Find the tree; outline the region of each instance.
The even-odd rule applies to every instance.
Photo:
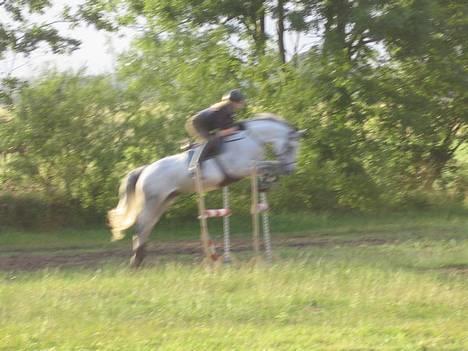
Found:
[[[217,1],[199,0],[194,1],[180,0],[169,1],[155,0],[122,0],[134,17],[141,16],[146,18],[149,26],[153,31],[174,32],[182,32],[196,34],[207,33],[221,29],[227,33],[236,35],[238,39],[247,40],[256,56],[264,55],[267,37],[265,29],[266,0],[253,0],[233,1],[221,0]]]
[[[278,0],[277,5],[277,29],[278,43],[278,47],[280,59],[282,63],[286,63],[286,51],[284,41],[285,26],[284,23],[285,21],[284,0]]]
[[[8,15],[8,20],[0,23],[0,58],[2,58],[6,51],[9,50],[27,55],[36,49],[42,43],[47,44],[54,53],[63,53],[69,50],[75,49],[80,44],[77,40],[61,35],[58,29],[52,25],[57,22],[47,23],[33,23],[30,18],[32,14],[44,14],[52,5],[51,1],[45,1],[28,0],[26,1],[4,1],[0,2],[0,8]]]
[[[271,199],[277,208],[287,208],[295,201],[300,208],[322,210],[400,208],[439,190],[446,196],[456,187],[457,195],[466,191],[466,157],[459,155],[467,150],[467,82],[464,68],[468,65],[466,36],[468,7],[463,0],[381,0],[309,0],[244,1],[236,2],[197,0],[102,0],[86,2],[80,10],[88,21],[105,20],[112,24],[130,25],[143,15],[145,31],[126,54],[120,57],[117,75],[112,83],[102,77],[50,74],[24,87],[7,117],[0,118],[0,150],[6,154],[2,177],[18,187],[27,185],[45,192],[49,198],[62,195],[85,206],[97,206],[102,212],[115,195],[118,180],[128,170],[178,151],[179,141],[185,137],[184,123],[189,116],[219,99],[224,91],[240,86],[249,98],[248,110],[240,118],[267,111],[279,114],[298,127],[309,129],[309,136],[303,141],[298,174],[283,180]],[[318,35],[321,40],[307,52],[287,62],[284,35],[289,31]],[[266,19],[276,21],[277,35],[266,35]]]
[[[78,201],[81,205],[98,207],[107,200],[102,191],[107,185],[106,179],[112,179],[112,170],[121,153],[123,135],[127,132],[121,123],[127,119],[124,110],[126,104],[121,102],[121,95],[106,78],[84,78],[81,73],[73,74],[50,73],[27,87],[23,87],[11,118],[0,131],[2,139],[2,152],[8,154],[7,161],[3,166],[10,179],[17,179],[16,188],[40,192],[50,201],[65,199],[69,201]]]
[[[53,0],[5,0],[0,2],[0,10],[3,14],[4,18],[0,24],[0,60],[4,59],[5,55],[9,52],[28,56],[39,48],[46,48],[55,54],[67,54],[77,49],[81,45],[80,41],[68,35],[64,35],[61,29],[56,25],[65,24],[72,29],[81,23],[94,25],[96,28],[110,31],[115,29],[110,20],[101,12],[102,8],[95,4],[89,3],[83,4],[73,11],[68,5],[52,20],[40,16],[55,9]],[[0,97],[4,102],[11,103],[11,96],[20,82],[10,73],[5,77],[0,77]]]

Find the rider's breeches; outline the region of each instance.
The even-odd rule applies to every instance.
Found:
[[[190,136],[194,138],[198,141],[206,141],[211,138],[212,135],[210,131],[205,124],[203,119],[199,118],[196,117],[198,116],[195,116],[189,119],[188,119],[185,125],[185,128],[187,132]]]

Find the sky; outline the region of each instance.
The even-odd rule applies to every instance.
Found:
[[[114,34],[106,34],[89,27],[80,29],[75,31],[73,37],[82,41],[81,47],[69,55],[55,55],[44,50],[39,50],[28,57],[15,54],[9,54],[5,59],[0,62],[0,75],[3,76],[13,71],[15,76],[22,77],[26,77],[33,76],[45,69],[54,67],[62,71],[70,69],[76,70],[85,67],[87,72],[91,74],[96,74],[113,71],[117,55],[127,49],[131,41],[132,35],[127,33],[124,37],[120,37]]]
[[[36,75],[47,68],[54,67],[61,71],[70,69],[77,70],[82,68],[86,68],[86,72],[93,74],[112,72],[114,68],[117,55],[128,49],[132,40],[135,36],[136,32],[129,29],[116,33],[107,33],[103,31],[99,31],[91,26],[80,26],[70,31],[66,29],[66,25],[54,25],[63,33],[68,34],[72,37],[81,41],[82,43],[79,49],[68,55],[54,55],[44,48],[40,48],[32,53],[29,57],[25,57],[19,54],[10,53],[6,55],[5,59],[0,60],[0,78],[10,74],[22,78],[32,77]],[[36,20],[48,22],[56,20],[58,15],[65,5],[75,7],[83,1],[63,0],[54,0],[54,7],[45,14],[41,16],[33,16],[31,20]],[[8,19],[0,8],[0,22],[7,22]]]

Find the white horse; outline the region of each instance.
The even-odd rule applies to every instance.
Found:
[[[122,181],[119,192],[120,198],[117,207],[109,211],[108,217],[114,240],[123,239],[123,231],[135,224],[136,228],[136,233],[133,238],[133,256],[131,262],[132,266],[139,266],[144,258],[145,250],[145,245],[153,228],[178,195],[184,193],[192,193],[196,191],[196,187],[194,179],[188,168],[193,151],[189,151],[166,157],[148,165],[140,167],[130,172]],[[282,173],[289,174],[295,169],[297,152],[300,138],[304,132],[297,130],[285,121],[269,114],[262,114],[253,119],[242,122],[243,129],[225,138],[220,155],[204,161],[201,166],[202,182],[204,191],[210,191],[246,177],[252,173],[252,165],[256,162],[263,161],[265,157],[265,146],[270,144],[275,155]]]

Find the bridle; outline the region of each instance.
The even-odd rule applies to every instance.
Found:
[[[292,140],[297,140],[296,131],[294,130],[290,130],[288,136],[287,142],[283,151],[275,155],[275,157],[279,160],[281,168],[286,169],[287,166],[293,165],[297,163],[297,161],[295,158],[293,161],[287,162],[286,160],[286,156],[291,153],[291,152],[294,148],[294,147],[291,143]]]
[[[284,148],[278,153],[274,152],[275,157],[279,163],[279,168],[284,172],[286,172],[288,166],[298,163],[296,160],[288,162],[286,160],[286,156],[291,152],[294,147],[291,143],[292,140],[297,140],[298,137],[296,135],[297,131],[293,129],[290,129],[287,139],[287,142]],[[249,136],[258,144],[263,147],[265,144],[257,135],[250,130],[247,129]]]

